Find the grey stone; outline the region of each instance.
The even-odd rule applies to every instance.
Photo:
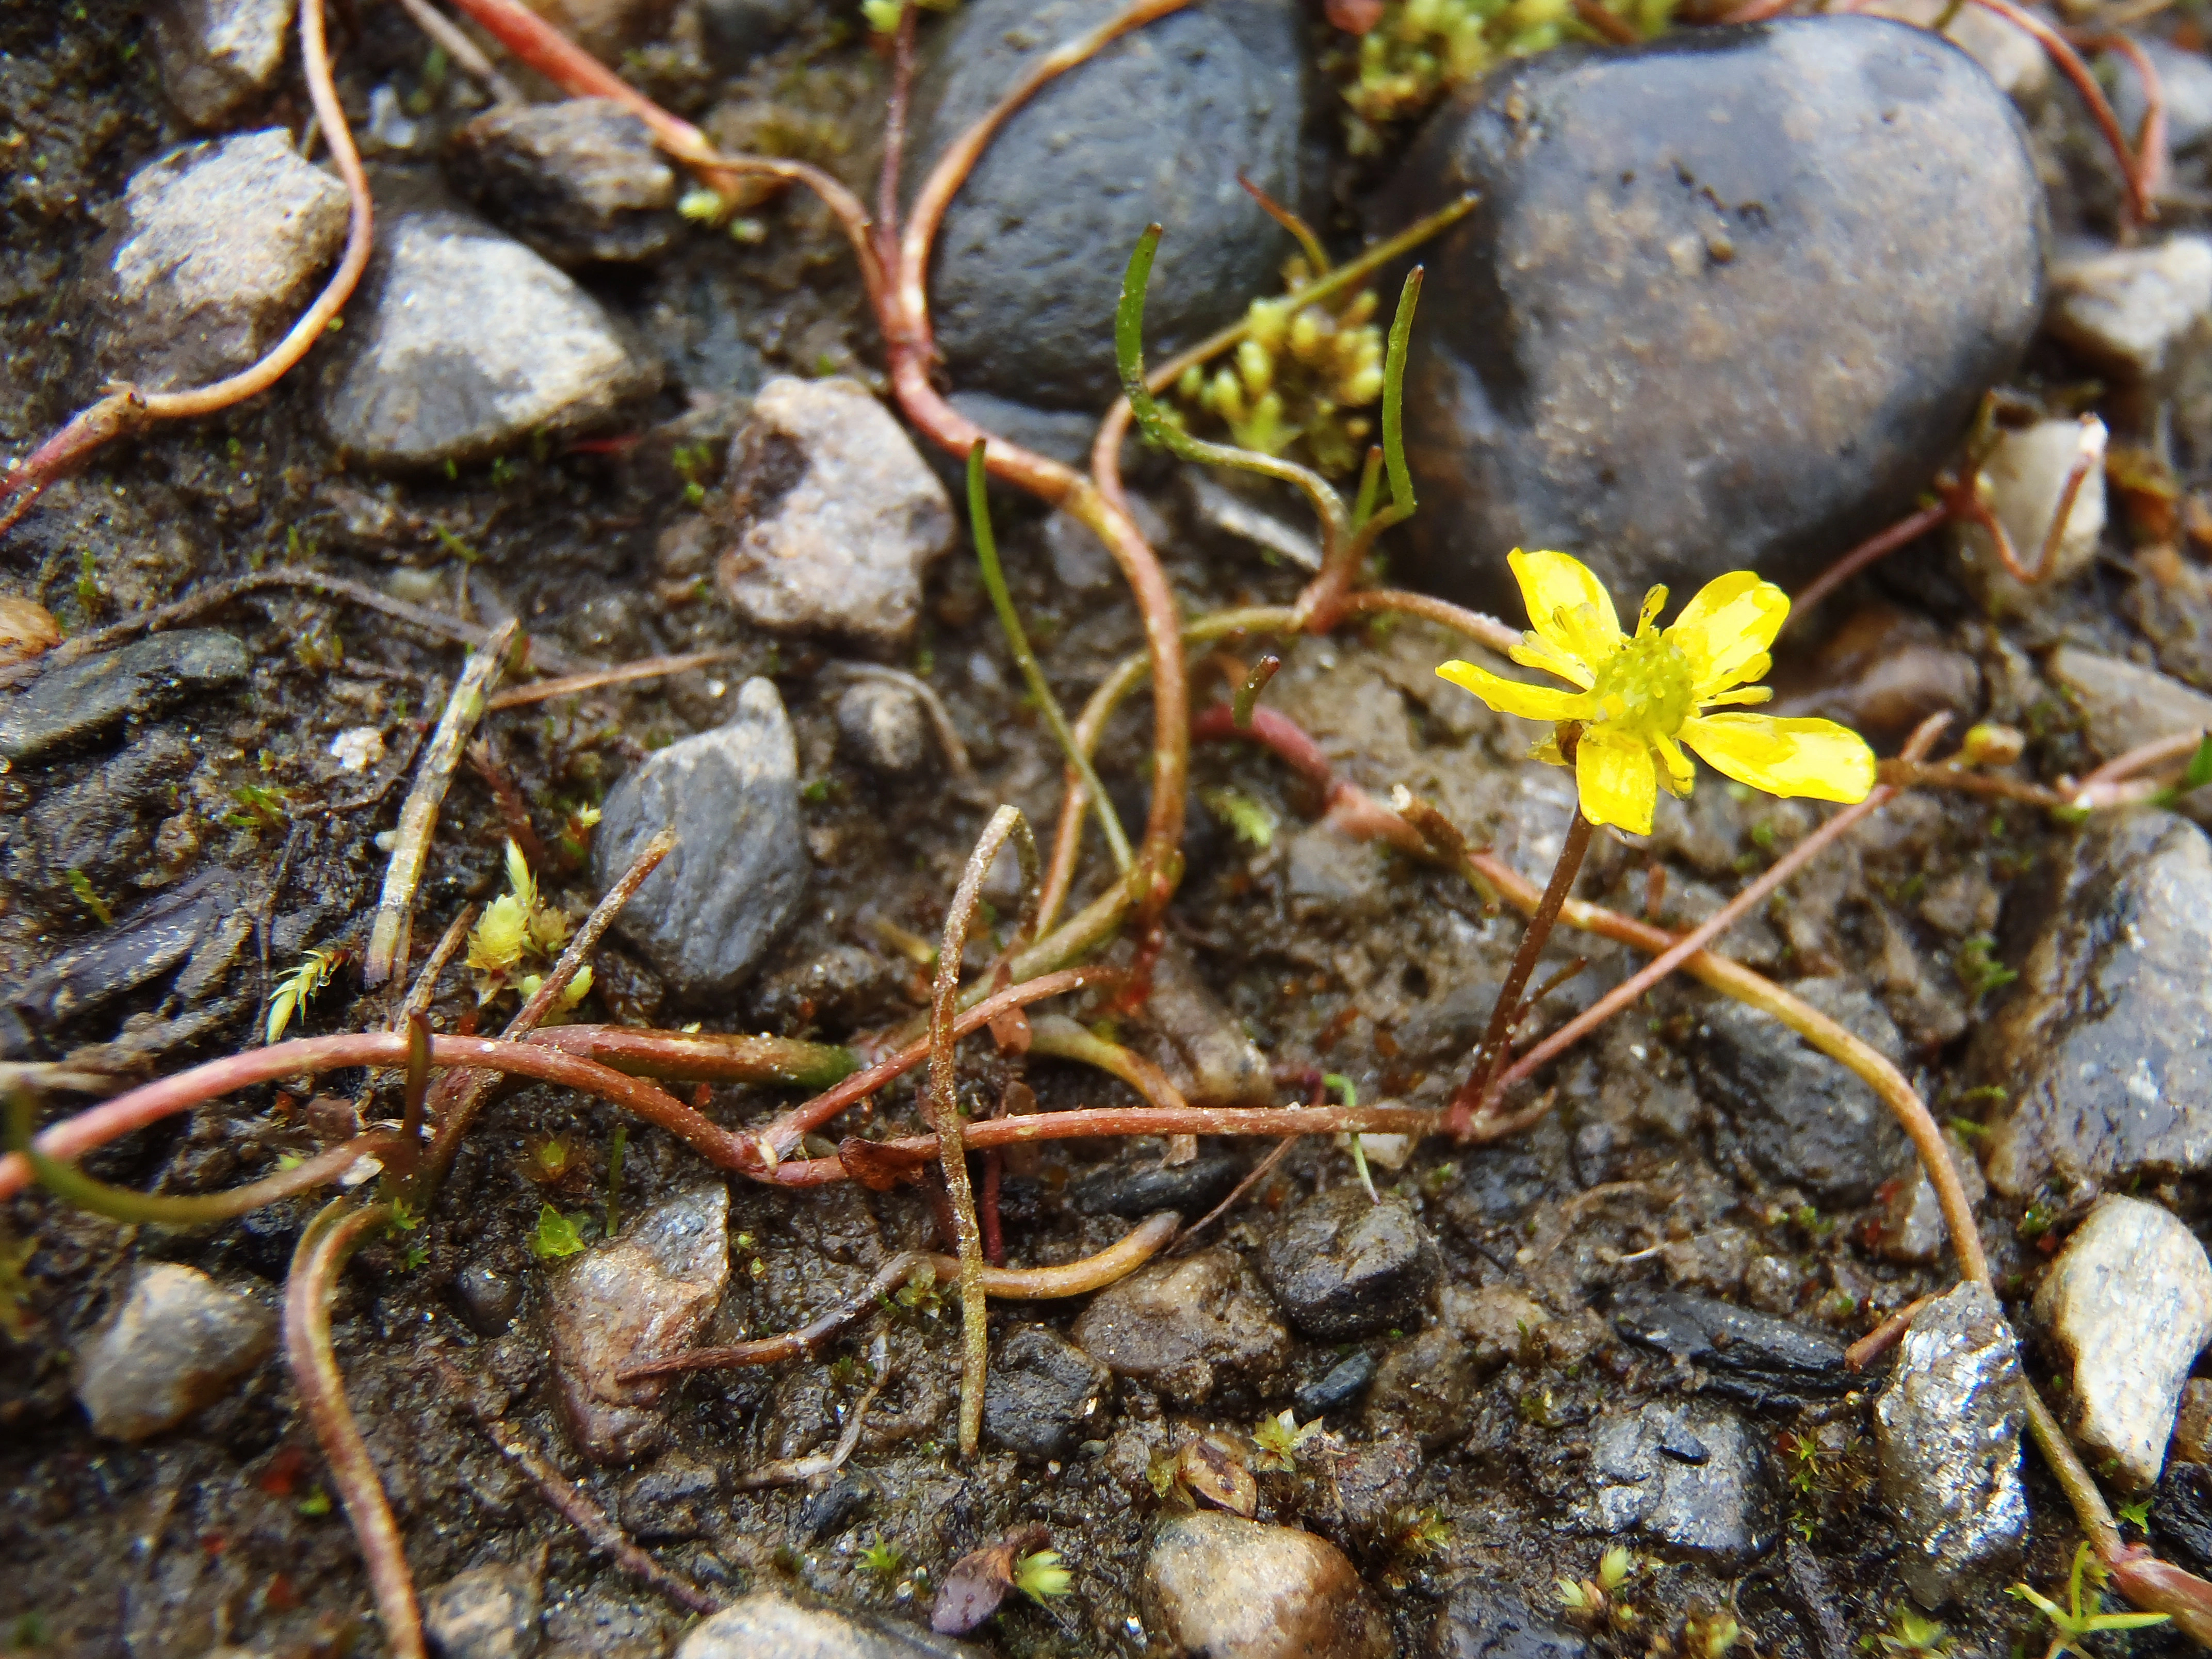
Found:
[[[2149,742],[2191,732],[2212,729],[2212,697],[2151,668],[2067,645],[2054,652],[2045,665],[2049,678],[2067,691],[2081,716],[2089,745],[2100,759],[2111,759]]]
[[[0,845],[7,846],[10,867],[19,856],[37,863],[9,869],[15,879],[60,881],[71,870],[81,871],[98,886],[143,877],[159,883],[151,852],[160,817],[174,810],[175,787],[198,764],[200,752],[185,734],[159,726],[72,786],[40,794],[15,825],[0,823]]]
[[[1297,1205],[1276,1224],[1261,1252],[1261,1276],[1294,1326],[1307,1335],[1328,1341],[1353,1339],[1418,1323],[1442,1273],[1438,1249],[1405,1200],[1391,1197],[1376,1203],[1360,1186],[1348,1185],[1315,1195]]]
[[[1772,1547],[1779,1524],[1777,1500],[1763,1433],[1723,1407],[1696,1401],[1681,1404],[1652,1402],[1636,1411],[1601,1417],[1592,1434],[1591,1467],[1596,1523],[1603,1531],[1617,1534],[1632,1530],[1656,1547],[1733,1571],[1756,1560]]]
[[[505,1330],[520,1308],[523,1286],[514,1278],[482,1263],[469,1266],[455,1276],[453,1288],[468,1324],[482,1336],[495,1336]]]
[[[893,776],[911,773],[920,766],[927,750],[923,708],[914,694],[902,687],[878,681],[863,680],[848,687],[840,696],[835,711],[840,736],[866,765]]]
[[[1868,1230],[1868,1242],[1883,1255],[1893,1261],[1932,1263],[1940,1258],[1947,1248],[1947,1231],[1936,1193],[1924,1170],[1918,1170],[1889,1183],[1880,1210]],[[1945,1147],[1971,1207],[1978,1206],[1988,1192],[1978,1159],[1953,1133],[1945,1134]]]
[[[845,1530],[860,1516],[875,1493],[872,1483],[860,1476],[843,1475],[809,1498],[798,1516],[794,1529],[796,1535],[805,1541],[818,1543]]]
[[[1877,18],[1825,17],[1676,34],[1637,49],[1559,49],[1498,69],[1440,112],[1407,158],[1392,223],[1477,190],[1481,205],[1419,254],[1430,274],[1407,368],[1407,422],[1423,510],[1413,524],[1417,573],[1436,592],[1501,605],[1512,597],[1504,554],[1516,546],[1571,550],[1623,595],[1664,580],[1684,598],[1705,579],[1748,565],[1788,584],[1906,512],[1989,387],[2017,363],[2041,319],[2045,197],[2013,108],[1971,58],[1929,32]]]
[[[766,977],[752,997],[754,1015],[764,1026],[792,1032],[827,1024],[851,1024],[866,1020],[882,1009],[904,981],[884,957],[857,945],[833,945],[818,956]]]
[[[1535,1611],[1514,1590],[1478,1580],[1464,1580],[1452,1586],[1433,1627],[1427,1651],[1430,1659],[1582,1659],[1590,1650],[1585,1638]]]
[[[112,228],[88,258],[82,295],[94,319],[94,360],[103,376],[157,392],[212,383],[250,365],[290,328],[311,299],[317,277],[344,245],[349,200],[339,181],[299,156],[283,129],[271,129],[180,148],[137,172],[127,185]]]
[[[122,1441],[139,1441],[175,1426],[222,1395],[233,1382],[252,1370],[275,1350],[278,1316],[263,1303],[219,1285],[194,1267],[155,1261],[137,1267],[118,1311],[84,1350],[76,1394],[97,1433]]]
[[[861,384],[844,378],[808,381],[780,376],[763,386],[731,447],[728,482],[738,538],[717,564],[723,594],[750,620],[778,629],[827,629],[889,651],[909,640],[919,615],[922,574],[952,544],[956,532],[949,498],[890,411]]]
[[[595,1462],[622,1463],[657,1444],[665,1429],[656,1407],[668,1385],[664,1378],[623,1385],[615,1372],[641,1359],[664,1357],[690,1346],[715,1310],[729,1277],[726,1188],[717,1185],[698,1188],[629,1221],[617,1237],[554,1264],[548,1274],[547,1332],[559,1412],[578,1448]]]
[[[2048,1177],[2117,1182],[2161,1173],[2193,1173],[2212,1168],[2212,1020],[2207,1019],[2212,976],[2212,845],[2195,825],[2166,813],[2145,810],[2092,821],[2067,851],[2039,862],[2035,878],[2012,901],[2027,910],[2018,928],[2031,942],[1999,951],[2020,975],[1972,1036],[1966,1068],[1976,1084],[2002,1086],[2008,1096],[1990,1115],[1983,1164],[1990,1185],[2007,1197],[2026,1197]]]
[[[1824,1333],[1729,1304],[1682,1291],[1623,1294],[1613,1309],[1613,1326],[1623,1338],[1667,1354],[1679,1366],[1698,1368],[1708,1389],[1753,1403],[1798,1403],[1843,1395],[1858,1383],[1860,1375],[1845,1366],[1844,1346]]]
[[[1299,52],[1302,20],[1291,7],[1231,0],[1175,15],[1125,36],[1080,68],[1054,80],[1006,124],[952,203],[938,240],[931,289],[937,338],[959,384],[1044,408],[1100,410],[1117,391],[1110,331],[1121,276],[1139,234],[1155,220],[1167,228],[1147,306],[1148,350],[1174,351],[1240,315],[1249,298],[1277,291],[1289,240],[1236,182],[1240,168],[1279,200],[1297,204],[1304,195],[1300,144],[1309,80]],[[972,0],[942,32],[915,88],[915,156],[935,157],[1047,51],[1115,15],[1114,0]]]
[[[1200,1511],[1170,1518],[1159,1527],[1144,1565],[1144,1582],[1153,1636],[1166,1638],[1170,1654],[1211,1659],[1391,1659],[1396,1651],[1388,1622],[1366,1596],[1353,1565],[1335,1546],[1304,1532],[1216,1512]]]
[[[1993,536],[1979,524],[1962,521],[1955,528],[1964,574],[1981,608],[1990,613],[2026,611],[2044,602],[2057,586],[2075,579],[2093,565],[2106,520],[2105,463],[2109,434],[2101,419],[2050,420],[1999,433],[1983,463],[1979,477],[1986,482],[1988,503],[2022,565],[2033,570],[2043,553],[2073,469],[2087,460],[2064,526],[2044,567],[2044,580],[2031,587],[2006,569]]]
[[[1019,1456],[1036,1462],[1071,1457],[1081,1441],[1098,1437],[1112,1379],[1110,1370],[1044,1326],[1020,1325],[1004,1335],[990,1369],[984,1404],[984,1430],[994,1443]]]
[[[218,127],[251,99],[268,90],[282,66],[297,0],[167,0],[154,10],[149,22],[154,55],[168,100],[191,126]]]
[[[2058,261],[2051,270],[2052,301],[2048,327],[2056,337],[2099,366],[2130,378],[2148,379],[2160,374],[2179,346],[2198,332],[2212,313],[2212,239],[2185,234],[2148,246],[2113,250]]]
[[[1232,1252],[1218,1247],[1174,1261],[1152,1263],[1096,1295],[1073,1327],[1073,1339],[1085,1352],[1119,1375],[1133,1377],[1181,1404],[1202,1404],[1218,1395],[1257,1394],[1279,1374],[1288,1355],[1289,1336],[1270,1316],[1261,1295]]]
[[[457,181],[486,215],[557,264],[641,261],[665,251],[681,234],[682,223],[675,213],[677,173],[657,149],[644,120],[610,99],[575,99],[549,104],[501,106],[477,117],[453,134],[447,163]]]
[[[619,1513],[623,1528],[642,1541],[679,1540],[700,1537],[714,1531],[723,1494],[723,1477],[719,1467],[691,1457],[670,1453],[628,1481],[620,1497]]]
[[[1153,957],[1151,989],[1134,1035],[1137,1045],[1158,1064],[1190,1103],[1212,1106],[1256,1106],[1272,1103],[1274,1097],[1269,1061],[1201,973],[1188,945],[1170,936]]]
[[[1692,1063],[1699,1093],[1729,1119],[1754,1163],[1772,1179],[1804,1185],[1825,1199],[1841,1203],[1861,1203],[1912,1160],[1909,1144],[1887,1109],[1869,1086],[1837,1061],[1807,1045],[1771,1015],[1732,1000],[1710,1008],[1698,1028]],[[1837,978],[1800,981],[1792,992],[1895,1061],[1905,1059],[1903,1040],[1881,1006],[1852,980]]]
[[[675,1659],[981,1659],[981,1650],[969,1644],[841,1609],[807,1606],[775,1589],[750,1593],[690,1630],[676,1650]]]
[[[755,678],[742,687],[730,722],[659,750],[621,780],[607,797],[594,846],[595,872],[602,888],[618,879],[647,841],[664,826],[676,829],[677,848],[643,884],[614,925],[665,981],[670,994],[691,1002],[721,999],[736,988],[797,908],[809,873],[799,806],[795,740],[774,684]]]
[[[325,383],[323,416],[336,443],[366,463],[418,468],[485,455],[543,434],[567,434],[596,424],[658,385],[659,367],[633,354],[599,303],[551,264],[522,245],[457,213],[405,213],[380,228],[379,254],[349,315],[349,351]]]
[[[1400,1437],[1323,1451],[1319,1460],[1328,1498],[1325,1514],[1332,1534],[1364,1553],[1388,1544],[1393,1534],[1401,1531],[1425,1463],[1420,1449]]]
[[[2197,150],[2212,135],[2212,63],[2203,52],[2184,50],[2153,35],[2136,36],[2136,44],[2149,59],[2160,82],[2169,149],[2177,157]],[[2100,70],[2111,69],[2111,102],[2125,133],[2138,134],[2148,109],[2143,87],[2130,59],[2122,53],[2106,53],[2097,60]]]
[[[157,634],[49,671],[23,691],[0,706],[0,759],[21,763],[66,744],[88,741],[130,719],[152,719],[185,701],[226,689],[247,678],[252,665],[246,647],[235,636],[218,630],[181,630]]]
[[[2212,1466],[2171,1462],[2160,1480],[2150,1512],[2150,1532],[2163,1553],[2178,1554],[2180,1565],[2201,1576],[2212,1570]]]
[[[2063,1398],[2069,1431],[2122,1485],[2141,1488],[2158,1480],[2189,1368],[2212,1334],[2212,1262],[2190,1228],[2161,1206],[2113,1194],[2101,1198],[2068,1241],[2037,1291],[2033,1310],[2049,1342],[2069,1369],[2070,1386]]]
[[[434,1653],[445,1659],[529,1659],[538,1651],[544,1559],[542,1553],[527,1564],[489,1565],[468,1570],[424,1594],[422,1608],[424,1632]]]
[[[1443,1324],[1435,1324],[1393,1346],[1376,1366],[1363,1417],[1367,1432],[1376,1437],[1411,1441],[1432,1452],[1465,1437],[1470,1425],[1472,1397],[1487,1371],[1478,1364],[1462,1338]]]
[[[1163,1164],[1153,1156],[1117,1161],[1086,1170],[1070,1184],[1070,1193],[1077,1206],[1087,1213],[1105,1213],[1136,1219],[1169,1209],[1192,1221],[1206,1213],[1231,1191],[1247,1171],[1248,1163],[1229,1153],[1202,1152],[1198,1158],[1180,1165]]]
[[[1916,1600],[1932,1609],[2015,1560],[2028,1518],[2019,1462],[2025,1410],[2019,1395],[2021,1372],[2015,1339],[1988,1287],[1969,1280],[1919,1310],[1909,1322],[1889,1383],[1876,1404],[1875,1436],[1882,1494],[1907,1547],[1901,1570]]]
[[[1378,1364],[1373,1354],[1361,1351],[1344,1358],[1319,1377],[1301,1387],[1293,1397],[1293,1408],[1300,1422],[1311,1421],[1355,1405],[1376,1379]]]

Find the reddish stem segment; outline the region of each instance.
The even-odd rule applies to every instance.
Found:
[[[391,1221],[393,1209],[386,1203],[351,1210],[343,1198],[323,1209],[302,1232],[287,1281],[283,1319],[284,1350],[303,1413],[309,1419],[329,1467],[331,1476],[360,1544],[387,1644],[399,1659],[427,1659],[417,1601],[397,1526],[374,1467],[346,1400],[331,1344],[328,1304],[338,1272],[370,1231]]]

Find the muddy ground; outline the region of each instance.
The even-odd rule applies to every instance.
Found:
[[[493,717],[486,727],[547,834],[658,744],[714,724],[744,675],[773,678],[797,727],[814,884],[800,918],[734,1006],[663,1007],[650,974],[610,950],[587,1016],[839,1037],[895,1023],[922,1006],[916,970],[859,925],[865,912],[931,935],[983,820],[1002,799],[1049,823],[1060,775],[963,551],[935,569],[913,669],[950,705],[977,775],[886,783],[839,751],[831,647],[748,629],[661,541],[690,513],[671,449],[727,438],[744,400],[663,392],[619,455],[551,452],[402,480],[347,471],[319,434],[310,366],[231,414],[121,447],[52,496],[0,549],[0,590],[40,599],[74,635],[261,564],[295,557],[469,617],[522,617],[532,636],[588,662],[732,646],[726,665]],[[1669,1384],[1665,1362],[1615,1340],[1601,1312],[1621,1286],[1670,1284],[1735,1298],[1755,1258],[1785,1265],[1790,1316],[1850,1339],[1949,1277],[1869,1249],[1863,1212],[1830,1212],[1763,1180],[1696,1097],[1686,1057],[1709,994],[1677,983],[1560,1068],[1553,1118],[1502,1147],[1425,1147],[1382,1179],[1419,1211],[1455,1282],[1522,1291],[1574,1337],[1530,1347],[1474,1392],[1465,1424],[1392,1489],[1384,1524],[1338,1529],[1408,1653],[1424,1652],[1448,1588],[1474,1575],[1554,1607],[1553,1579],[1590,1572],[1607,1540],[1575,1527],[1595,1413]],[[73,1358],[135,1260],[179,1260],[276,1291],[307,1202],[199,1232],[123,1228],[30,1195],[5,1216],[29,1256],[32,1328],[0,1350],[0,1644],[73,1655],[382,1650],[345,1518],[317,1503],[319,1462],[278,1359],[177,1431],[130,1447],[95,1438],[72,1395]],[[348,1273],[336,1312],[338,1355],[422,1585],[544,1553],[545,1653],[665,1654],[688,1616],[608,1566],[501,1459],[441,1379],[441,1358],[481,1381],[523,1431],[618,1512],[635,1476],[574,1458],[547,1405],[529,1147],[556,1133],[581,1152],[580,1204],[602,1183],[613,1115],[559,1091],[529,1087],[503,1097],[472,1135],[416,1261],[380,1243]],[[146,811],[108,895],[118,923],[193,872],[227,871],[256,923],[185,1006],[165,981],[115,997],[56,1032],[50,1054],[119,1042],[154,1072],[254,1042],[270,982],[307,947],[361,943],[399,796],[326,816],[306,809],[349,793],[325,751],[340,729],[421,720],[443,703],[462,650],[337,602],[263,592],[214,617],[252,651],[251,688],[160,716],[199,753],[171,798]],[[895,1377],[852,1462],[870,1490],[857,1519],[821,1542],[799,1531],[805,1491],[724,1492],[654,1552],[716,1595],[782,1583],[846,1606],[917,1618],[953,1558],[1039,1519],[1074,1572],[1074,1595],[1047,1608],[1018,1600],[976,1639],[1005,1656],[1143,1653],[1138,1574],[1161,1498],[1144,1477],[1153,1454],[1188,1428],[1243,1433],[1342,1355],[1301,1340],[1281,1381],[1189,1411],[1123,1381],[1097,1437],[1060,1468],[952,1453],[957,1320],[950,1312],[894,1323]],[[1364,1099],[1437,1100],[1455,1079],[1452,994],[1498,978],[1518,933],[1450,877],[1311,827],[1317,803],[1260,754],[1201,751],[1196,792],[1230,786],[1273,812],[1273,845],[1255,850],[1196,805],[1172,935],[1270,1059],[1346,1074]],[[90,0],[0,18],[7,235],[0,253],[0,432],[18,453],[89,393],[69,284],[122,179],[183,136],[165,112],[134,5]],[[1952,877],[2005,894],[2054,844],[2030,813],[1925,794],[1893,807],[1728,945],[1767,972],[1844,974],[1880,988],[1940,1115],[1977,1001],[1919,899]],[[1547,864],[1569,799],[1510,732],[1431,677],[1449,645],[1413,624],[1298,643],[1271,696],[1371,789],[1409,782],[1533,873]],[[1746,1571],[1656,1562],[1638,1590],[1644,1623],[1598,1649],[1639,1652],[1692,1608],[1734,1607],[1757,1653],[1838,1659],[1820,1606],[1855,1640],[1889,1625],[1899,1545],[1873,1492],[1869,1407],[1856,1395],[1754,1414],[1782,1472],[1786,1542]],[[880,368],[850,269],[824,216],[799,201],[769,209],[759,246],[702,232],[645,276],[595,279],[598,293],[699,383]],[[773,1194],[732,1181],[731,1233],[747,1237],[717,1331],[757,1334],[800,1324],[890,1251],[932,1238],[929,1207],[912,1193]],[[850,1369],[798,1365],[688,1382],[673,1398],[672,1452],[730,1473],[824,1445],[861,1384]],[[811,38],[727,88],[657,48],[639,68],[681,107],[747,99],[814,118],[815,152],[860,181],[879,75],[864,47]],[[224,1185],[316,1141],[305,1089],[269,1088],[138,1137],[88,1163],[106,1180],[178,1191]],[[1738,797],[1715,781],[1655,842],[1670,919],[1695,917],[1817,821],[1806,807]],[[1062,697],[1077,700],[1139,641],[1133,611],[1060,584],[1035,513],[1011,505],[1004,531],[1015,593]],[[2105,569],[2008,633],[1984,623],[1939,576],[1898,594],[1982,674],[1981,713],[2011,720],[2006,651],[2059,633],[2125,648],[2124,576]],[[1009,1183],[1014,1259],[1056,1261],[1101,1247],[1127,1224],[1078,1211],[1068,1188],[1090,1166],[1158,1149],[1059,1142]],[[447,800],[416,910],[418,943],[500,885],[501,822],[489,791],[465,772]],[[1171,478],[1152,473],[1144,488],[1182,532],[1164,551],[1187,608],[1290,601],[1299,577],[1193,525]],[[397,7],[359,5],[337,18],[338,80],[353,109],[387,82],[437,124],[466,111],[420,80],[424,44]],[[58,871],[17,860],[0,896],[0,983],[19,980],[102,929]],[[1302,1147],[1220,1237],[1249,1255],[1283,1206],[1352,1178],[1340,1150]],[[708,1175],[687,1150],[648,1128],[629,1134],[623,1202],[639,1209]],[[2060,1578],[2075,1538],[2063,1502],[2031,1456],[2029,1582]],[[526,1304],[504,1335],[482,1337],[460,1316],[455,1279],[473,1266],[517,1276]],[[1990,1588],[1946,1620],[1984,1653],[2034,1642],[2024,1609]],[[1146,714],[1140,704],[1115,725],[1101,766],[1133,823],[1141,805]],[[21,813],[101,766],[91,751],[0,775],[0,812]],[[1042,1061],[1025,1072],[1044,1107],[1134,1101],[1095,1073]],[[825,1004],[802,994],[806,966],[856,944],[879,957],[858,994]],[[1649,860],[1603,844],[1582,892],[1639,911]],[[1326,1497],[1314,1474],[1261,1477],[1261,1514],[1325,1528]],[[308,1031],[357,1030],[383,1017],[344,972],[308,1013]],[[1577,1006],[1624,971],[1614,949],[1562,939],[1551,956],[1591,959],[1557,1005]],[[2032,760],[2045,777],[2082,766],[2063,711],[2044,711]],[[1995,1202],[1986,1221],[2002,1285],[2041,1260]],[[724,1123],[761,1120],[788,1095],[720,1088],[709,1109]],[[281,789],[300,808],[276,823],[238,813],[242,786]],[[473,1003],[455,974],[434,1010],[448,1030]],[[878,1122],[913,1121],[912,1088],[878,1102]],[[595,896],[574,876],[549,884],[579,915]],[[902,1571],[865,1567],[872,1544],[895,1547]],[[1831,614],[1884,597],[1863,581]],[[1003,1063],[972,1066],[987,1100]],[[1021,1310],[1064,1329],[1076,1310]]]

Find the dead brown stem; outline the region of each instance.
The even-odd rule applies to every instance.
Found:
[[[212,385],[185,392],[145,393],[128,386],[108,392],[0,478],[0,535],[19,520],[49,485],[112,440],[161,422],[211,415],[259,393],[282,378],[325,334],[353,292],[369,258],[373,239],[373,209],[368,181],[331,79],[321,0],[301,0],[299,20],[301,59],[310,100],[349,198],[349,236],[338,268],[315,301],[280,340],[251,367]]]
[[[1794,598],[1790,615],[1792,618],[1808,616],[1826,598],[1850,579],[1948,520],[1952,510],[1947,501],[1920,508],[1840,556]]]
[[[487,714],[640,680],[665,677],[740,659],[746,653],[738,647],[726,647],[675,655],[655,657],[507,689],[494,693],[484,701]]]
[[[982,1242],[960,1137],[955,1048],[955,1003],[968,933],[981,897],[981,887],[999,850],[1012,839],[1023,859],[1024,903],[1016,938],[1033,926],[1036,916],[1037,860],[1034,839],[1019,810],[1003,805],[994,814],[967,862],[947,915],[933,988],[930,1036],[930,1074],[926,1111],[937,1133],[940,1160],[952,1211],[959,1262],[963,1333],[959,1439],[963,1455],[974,1456],[979,1446],[988,1346]]]

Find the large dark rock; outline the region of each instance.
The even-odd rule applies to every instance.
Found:
[[[1623,1293],[1613,1312],[1614,1326],[1623,1338],[1667,1354],[1679,1366],[1696,1369],[1707,1389],[1756,1404],[1796,1404],[1842,1395],[1866,1379],[1845,1366],[1844,1346],[1823,1333],[1711,1298],[1674,1291],[1648,1293]]]
[[[1726,1407],[1706,1402],[1677,1404],[1653,1401],[1634,1412],[1607,1414],[1596,1424],[1590,1437],[1594,1519],[1604,1531],[1617,1534],[1631,1530],[1673,1553],[1734,1567],[1746,1565],[1771,1548],[1778,1531],[1779,1510],[1765,1433]]]
[[[1885,1104],[1869,1085],[1834,1060],[1808,1046],[1771,1015],[1735,1001],[1724,1001],[1709,1011],[1699,1026],[1694,1063],[1700,1093],[1728,1116],[1753,1160],[1770,1178],[1805,1186],[1828,1200],[1860,1203],[1912,1162],[1910,1146]],[[1799,981],[1794,993],[1898,1063],[1905,1059],[1903,1042],[1889,1017],[1866,991],[1846,979]]]
[[[2114,1183],[2154,1173],[2193,1173],[2212,1169],[2212,1025],[2204,1018],[2204,987],[2212,981],[2212,844],[2195,825],[2168,814],[2144,810],[2094,824],[2042,874],[2041,891],[2025,894],[2031,913],[1997,954],[2021,975],[1993,1016],[1977,1031],[1967,1060],[1975,1082],[2004,1088],[2007,1098],[1992,1118],[1984,1164],[1991,1185],[2007,1196],[2025,1196],[2050,1176]]]
[[[1261,1255],[1261,1275],[1293,1324],[1308,1335],[1329,1341],[1353,1339],[1418,1322],[1442,1273],[1437,1247],[1404,1200],[1392,1198],[1377,1204],[1358,1186],[1346,1186],[1315,1195],[1291,1211],[1269,1237]]]
[[[1222,0],[1145,26],[1048,85],[1004,126],[951,205],[938,240],[932,290],[936,338],[958,384],[1046,408],[1102,409],[1117,390],[1110,331],[1123,268],[1139,235],[1155,220],[1168,230],[1147,303],[1148,346],[1156,353],[1176,349],[1240,314],[1249,298],[1276,290],[1289,240],[1237,182],[1239,169],[1281,201],[1301,198],[1300,137],[1307,79],[1298,49],[1303,21],[1296,8],[1251,0]],[[943,30],[915,89],[915,155],[934,159],[1045,52],[1117,14],[1121,0],[971,0]]]
[[[1504,555],[1515,546],[1571,550],[1625,596],[1661,580],[1686,588],[1733,568],[1791,580],[1907,511],[1991,384],[2014,366],[2041,314],[2045,196],[2010,106],[1971,58],[1929,32],[1885,21],[1843,16],[1692,31],[1641,48],[1562,50],[1514,64],[1471,88],[1437,116],[1408,158],[1393,218],[1401,222],[1474,189],[1481,204],[1421,256],[1430,270],[1406,386],[1409,447],[1424,508],[1414,524],[1422,579],[1437,592],[1497,602],[1510,587]]]
[[[1045,1327],[1024,1324],[1012,1328],[1002,1340],[990,1371],[984,1404],[984,1428],[994,1443],[1035,1462],[1067,1458],[1085,1438],[1095,1438],[1104,1419],[1101,1410],[1113,1381],[1109,1369]]]

